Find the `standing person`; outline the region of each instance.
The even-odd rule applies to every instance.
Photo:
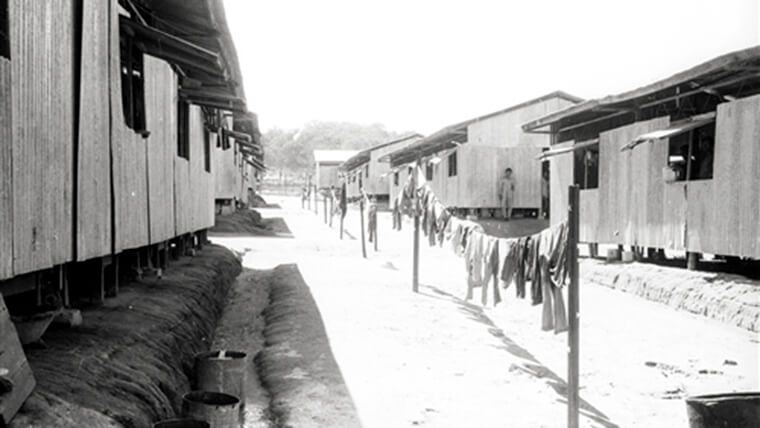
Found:
[[[544,169],[542,172],[541,189],[543,216],[545,219],[549,218],[550,204],[550,190],[549,173],[548,169]]]
[[[507,221],[511,219],[513,206],[513,201],[516,184],[514,179],[512,176],[512,168],[506,168],[502,177],[499,181],[498,188],[498,195],[503,219],[507,220]]]

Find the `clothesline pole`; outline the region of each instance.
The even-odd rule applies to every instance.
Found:
[[[314,212],[317,216],[318,214],[318,189],[317,184],[314,184]]]
[[[361,242],[362,254],[363,258],[367,258],[366,250],[365,235],[364,211],[364,199],[363,195],[359,202],[359,206],[361,231]]]
[[[579,222],[580,211],[579,196],[579,188],[576,184],[568,187],[568,231],[567,266],[570,280],[568,292],[568,316],[569,320],[568,349],[568,428],[578,428],[579,424],[579,321],[580,316],[579,301],[579,280],[578,257]]]
[[[417,192],[417,185],[416,181],[417,173],[417,168],[419,164],[419,157],[414,165],[411,181],[412,203],[414,221],[413,236],[413,280],[412,284],[413,288],[413,292],[417,293],[419,286],[419,236],[420,232],[419,215],[419,204]]]

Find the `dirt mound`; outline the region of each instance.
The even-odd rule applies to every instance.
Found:
[[[262,236],[273,237],[277,236],[292,235],[282,218],[269,218],[263,219],[260,213],[253,209],[242,209],[231,214],[216,216],[214,227],[210,231],[211,234],[232,234],[250,236]]]
[[[241,271],[240,263],[232,253],[222,247],[207,245],[194,258],[186,257],[170,264],[162,279],[150,277],[124,285],[118,297],[107,300],[103,306],[83,310],[84,323],[81,327],[50,331],[43,337],[46,349],[27,349],[27,355],[38,383],[36,390],[13,421],[11,427],[44,426],[69,427],[122,425],[128,427],[147,427],[156,420],[173,417],[180,411],[182,394],[189,391],[194,354],[207,350],[233,280]]]
[[[581,280],[623,291],[682,310],[705,316],[755,332],[760,332],[760,281],[754,280],[731,274],[694,271],[677,268],[640,263],[607,263],[598,260],[586,259],[581,262]]]
[[[360,425],[354,404],[332,352],[320,313],[310,291],[296,265],[280,265],[270,273],[270,304],[264,311],[266,326],[264,333],[266,347],[256,356],[257,371],[264,385],[271,395],[271,413],[278,426],[291,426],[296,427],[317,426],[355,427]]]

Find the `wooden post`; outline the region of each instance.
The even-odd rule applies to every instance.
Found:
[[[314,190],[314,213],[318,215],[318,195],[317,186],[315,183],[313,188]]]
[[[365,238],[365,233],[364,210],[364,198],[362,197],[359,202],[359,206],[361,231],[361,242],[362,254],[363,258],[367,258]]]
[[[323,197],[323,203],[324,219],[324,223],[327,224],[328,224],[328,217],[327,198],[325,197]]]
[[[569,319],[568,350],[568,388],[567,392],[568,402],[568,428],[579,428],[579,320],[580,316],[579,299],[578,245],[580,208],[579,199],[579,188],[576,184],[568,188],[568,236],[567,259],[570,282],[568,292],[568,315]]]
[[[377,211],[375,211],[374,216],[374,223],[373,221],[374,227],[372,234],[373,239],[374,251],[377,252],[378,250],[378,231],[379,227],[378,226]]]
[[[414,220],[413,235],[413,280],[412,284],[413,288],[413,292],[417,293],[419,288],[419,236],[420,232],[418,200],[417,196],[416,181],[417,172],[416,169],[419,164],[419,157],[415,164],[412,172],[412,176],[410,181],[412,194],[412,203]]]

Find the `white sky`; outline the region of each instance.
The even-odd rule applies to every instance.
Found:
[[[449,124],[494,111],[558,89],[585,98],[594,98],[628,90],[670,75],[727,52],[760,44],[760,11],[757,0],[627,0],[538,0],[507,1],[388,0],[367,1],[355,0],[224,0],[228,22],[238,51],[249,109],[258,113],[262,131],[275,126],[296,128],[311,120],[384,123],[389,130],[431,132]]]

